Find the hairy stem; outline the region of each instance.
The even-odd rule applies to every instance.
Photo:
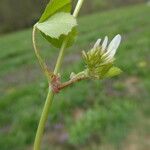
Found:
[[[87,77],[77,77],[79,78],[72,79],[68,81],[63,83],[59,86],[59,90],[61,90],[72,85],[73,84],[82,80],[85,80],[89,78]]]
[[[50,107],[51,107],[54,96],[54,94],[51,88],[49,88],[48,94],[46,100],[43,110],[40,121],[38,127],[35,139],[34,146],[34,150],[40,150],[42,138],[46,122],[48,118],[48,115]],[[54,74],[58,74],[60,70],[61,64],[62,66],[62,61],[64,57],[64,53],[66,46],[68,42],[68,38],[66,38],[63,43],[61,48],[60,51],[56,64],[54,71]],[[35,29],[33,29],[33,43],[35,50],[35,52],[38,58],[39,62],[41,66],[44,70],[45,72],[45,64],[41,58],[37,50],[36,45],[34,42],[35,40]],[[77,5],[73,14],[74,17],[77,17],[84,0],[78,0],[78,1]],[[47,72],[44,73],[47,75]]]
[[[40,55],[39,50],[36,45],[36,39],[35,38],[37,29],[35,25],[33,28],[32,37],[32,41],[36,56],[43,71],[43,72],[47,78],[47,79],[50,83],[50,75],[51,77],[53,73],[51,72],[53,71],[49,71],[47,66],[45,62]]]

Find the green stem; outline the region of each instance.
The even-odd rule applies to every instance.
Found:
[[[68,42],[68,38],[66,38],[63,43],[61,48],[60,51],[56,64],[54,71],[54,74],[57,74],[59,71],[62,64],[62,61],[64,57],[64,52]],[[78,15],[82,5],[84,1],[85,0],[78,0],[78,2],[74,11],[73,16],[76,18]]]
[[[74,11],[73,16],[76,18],[78,15],[84,1],[85,0],[78,0],[78,2]]]
[[[64,52],[67,45],[68,39],[67,37],[62,44],[59,54],[56,64],[54,71],[54,73],[56,76],[58,72],[59,73],[60,68],[62,64],[62,61],[64,57]]]
[[[36,41],[35,37],[37,29],[35,24],[35,26],[33,27],[32,38],[33,45],[35,52],[36,56],[42,69],[44,73],[47,78],[48,81],[50,81],[50,75],[52,75],[52,72],[48,71],[48,68],[45,62],[40,55],[39,51],[36,45]]]
[[[51,89],[50,87],[49,90],[46,100],[43,110],[40,121],[39,122],[39,123],[35,139],[34,146],[34,150],[40,150],[42,138],[46,122],[48,118],[48,116],[49,110],[52,104],[54,96],[54,94]],[[54,74],[58,74],[60,70],[61,64],[62,66],[62,61],[64,57],[64,52],[67,45],[68,39],[69,38],[66,38],[63,43],[61,48],[60,51],[56,64],[54,71]],[[78,1],[77,5],[73,14],[74,17],[77,17],[84,0],[78,0]],[[42,60],[42,67],[44,66],[44,62]],[[40,58],[42,57],[39,57],[39,54],[35,54],[38,56],[38,58]],[[41,63],[40,59],[39,60],[40,64]],[[33,40],[34,42],[34,37]]]
[[[46,100],[43,110],[39,123],[35,139],[34,146],[34,150],[40,150],[41,140],[42,139],[45,126],[48,116],[50,107],[51,107],[54,96],[54,94],[50,88],[46,99]]]

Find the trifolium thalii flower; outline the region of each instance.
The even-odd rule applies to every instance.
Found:
[[[105,77],[113,76],[118,74],[122,71],[118,68],[113,66],[114,61],[115,59],[114,57],[119,46],[121,41],[121,37],[118,33],[118,35],[116,35],[110,43],[109,45],[108,42],[108,37],[106,36],[103,41],[103,43],[101,39],[98,39],[94,45],[94,47],[89,51],[88,52],[82,51],[84,61],[85,61],[87,69],[88,75],[93,78],[96,78],[101,79]],[[111,75],[110,73],[111,71]]]

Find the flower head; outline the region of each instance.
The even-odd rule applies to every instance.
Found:
[[[86,53],[85,51],[82,52],[84,61],[85,61],[89,75],[90,76],[96,78],[103,78],[113,66],[113,63],[115,59],[114,57],[117,50],[120,44],[121,40],[121,36],[119,35],[120,34],[116,35],[110,43],[108,46],[108,37],[106,36],[101,44],[102,39],[98,39],[94,46],[91,50]]]

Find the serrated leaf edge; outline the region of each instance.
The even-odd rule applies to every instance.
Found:
[[[53,36],[51,36],[43,32],[38,28],[38,24],[41,24],[45,22],[40,23],[42,22],[40,22],[36,23],[35,26],[38,30],[47,36],[48,36],[55,39],[57,39],[61,38],[59,37],[63,35],[67,36],[72,30],[72,29],[78,25],[77,21],[76,20],[76,25],[71,28],[69,29],[71,30],[69,30],[65,33],[60,34],[57,38]],[[60,12],[59,13],[69,14],[70,13]],[[71,14],[70,15],[73,17]]]

